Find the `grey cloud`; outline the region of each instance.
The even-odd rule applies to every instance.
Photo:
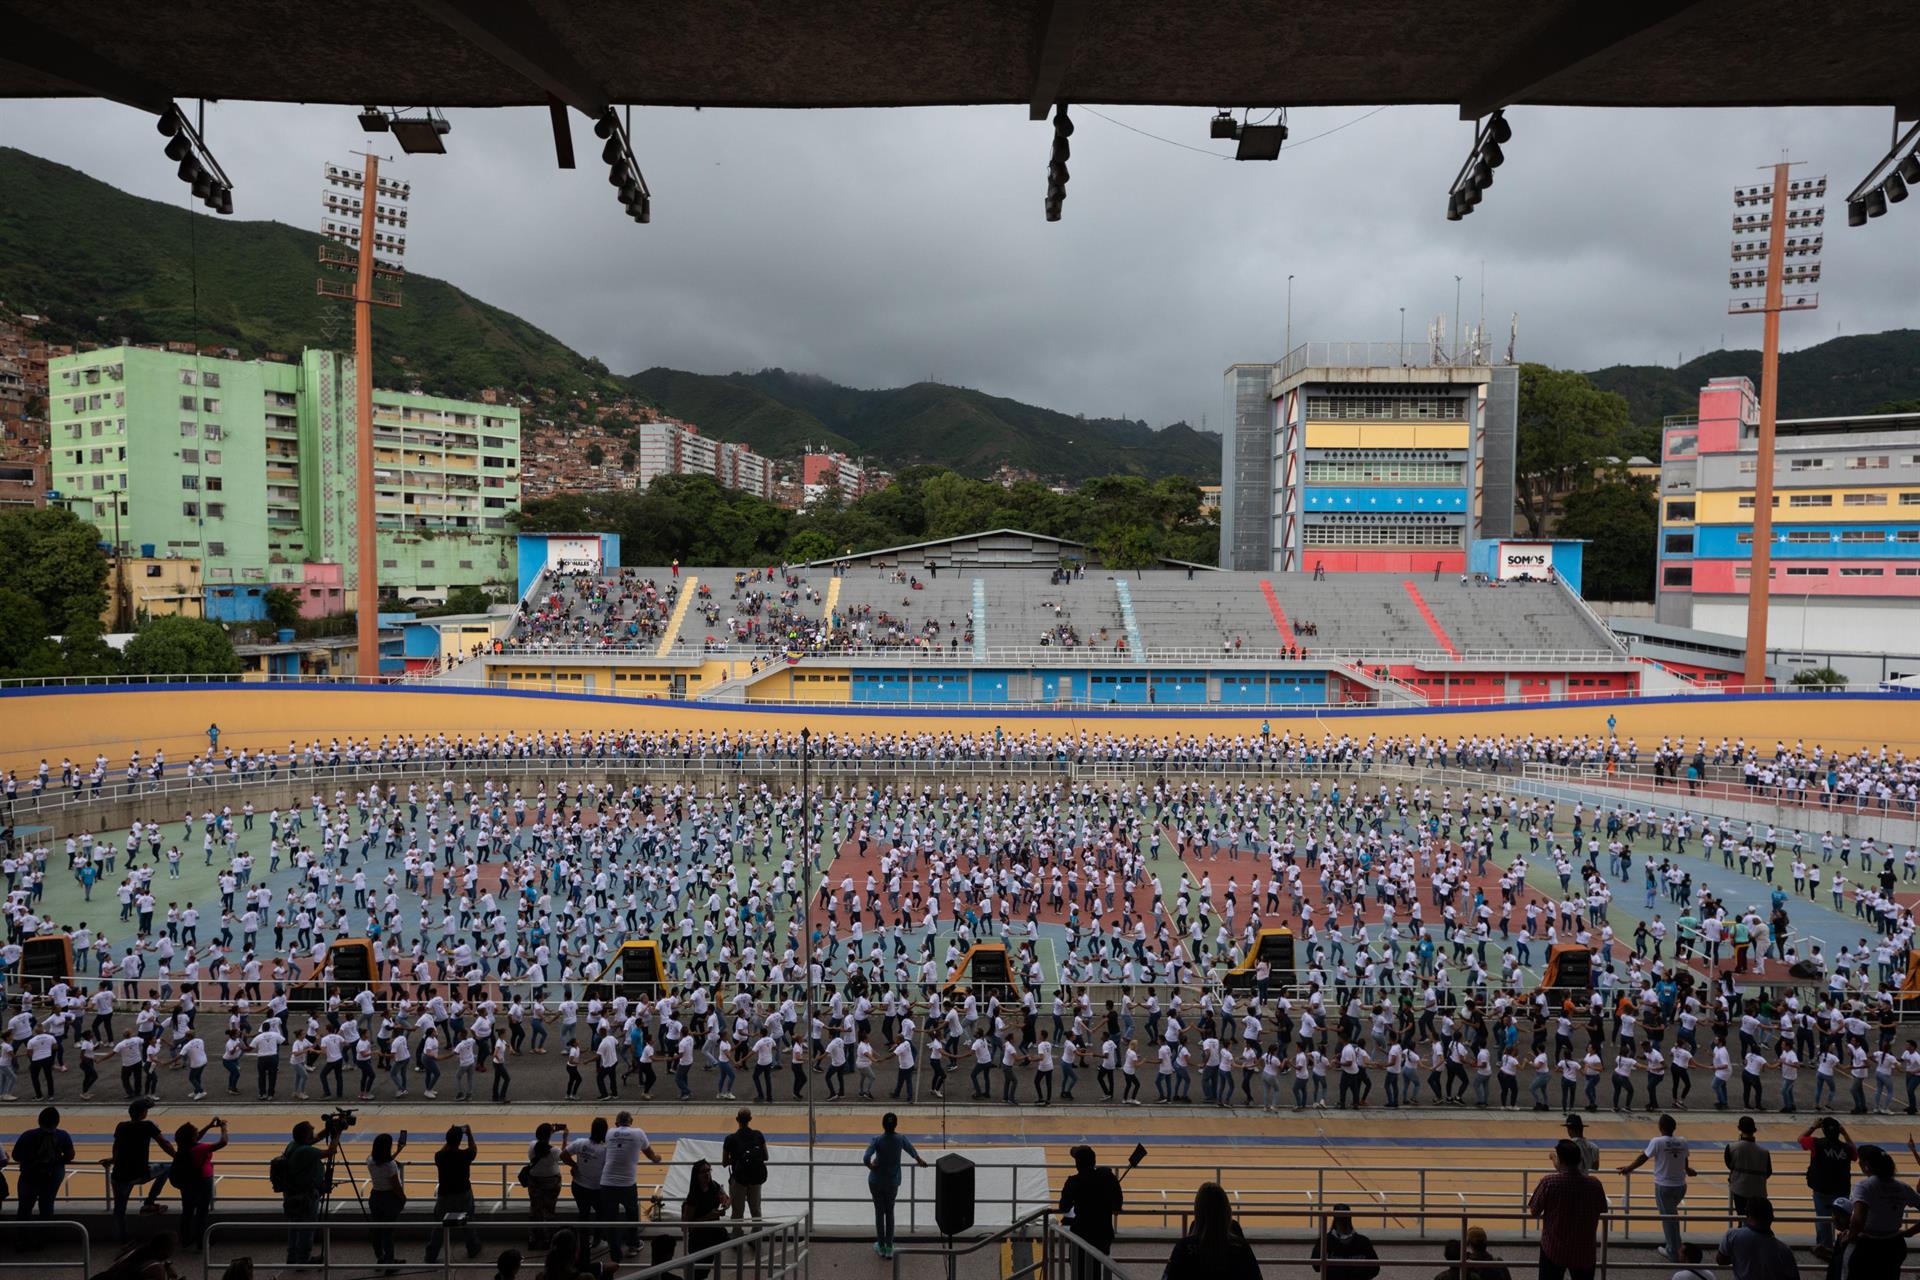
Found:
[[[1072,411],[1219,424],[1219,370],[1231,361],[1277,357],[1286,343],[1286,276],[1294,274],[1293,338],[1393,339],[1403,306],[1413,340],[1433,315],[1453,316],[1456,273],[1469,320],[1477,313],[1483,261],[1489,326],[1503,346],[1509,314],[1520,314],[1520,356],[1575,367],[1670,360],[1721,345],[1757,345],[1757,325],[1724,316],[1730,190],[1786,148],[1833,181],[1822,310],[1787,320],[1787,345],[1914,323],[1920,286],[1920,206],[1850,231],[1839,198],[1885,147],[1887,112],[1859,110],[1648,112],[1516,109],[1508,161],[1478,212],[1458,225],[1443,221],[1446,188],[1469,144],[1469,129],[1444,108],[1394,108],[1286,152],[1276,164],[1236,164],[1164,144],[1079,111],[1064,222],[1048,225],[1040,214],[1050,130],[1009,107],[830,113],[644,111],[634,114],[635,147],[654,192],[655,223],[637,228],[621,216],[583,120],[575,122],[581,169],[555,170],[544,114],[530,111],[454,111],[449,157],[400,160],[415,189],[410,264],[524,316],[621,372],[661,364],[712,372],[777,364],[871,387],[933,377]],[[320,164],[366,144],[348,109],[225,104],[209,107],[209,139],[234,178],[239,215],[314,224]],[[0,104],[0,137],[144,195],[182,200],[147,118],[105,103]],[[1206,112],[1098,107],[1119,122],[1205,148]],[[1294,113],[1296,140],[1360,119],[1356,107]]]

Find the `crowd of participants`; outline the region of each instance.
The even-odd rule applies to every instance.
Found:
[[[1515,1106],[1523,1079],[1537,1109],[1557,1090],[1561,1106],[1687,1104],[1698,1062],[1720,1104],[1736,1073],[1744,1090],[1773,1075],[1782,1108],[1795,1110],[1800,1072],[1815,1076],[1815,1107],[1843,1088],[1858,1111],[1920,1081],[1920,1053],[1892,1041],[1890,1014],[1914,925],[1893,884],[1915,878],[1915,852],[1824,840],[1672,814],[1557,808],[1533,799],[1364,778],[1104,784],[1012,774],[974,784],[777,786],[743,778],[703,791],[681,783],[516,785],[464,777],[316,791],[299,809],[208,808],[107,843],[83,831],[6,859],[8,937],[0,961],[10,977],[25,938],[62,928],[73,936],[78,974],[38,996],[12,985],[0,1084],[24,1074],[41,1097],[71,1065],[89,1094],[105,1061],[129,1096],[153,1095],[175,1069],[198,1097],[216,1061],[228,1091],[277,1096],[283,1065],[295,1096],[425,1092],[451,1069],[455,1098],[508,1100],[520,1054],[562,1057],[573,1097],[590,1071],[603,1099],[632,1084],[648,1100],[663,1074],[731,1097],[743,1072],[767,1100],[788,1070],[797,1094],[817,1071],[831,1096],[872,1096],[883,1067],[898,1098],[965,1070],[973,1097],[1070,1101],[1089,1071],[1103,1100],[1189,1100],[1263,1108],[1325,1106],[1331,1078],[1343,1106],[1390,1105],[1436,1102]],[[1796,951],[1781,863],[1854,905],[1864,936],[1832,957]],[[671,983],[658,999],[592,998],[584,991],[628,935],[661,942]],[[371,938],[387,977],[380,987],[295,1010],[293,988],[327,979],[330,940]],[[1282,737],[1280,751],[1457,763],[1503,759],[1499,742],[1305,744]],[[1226,972],[1267,926],[1287,926],[1299,941],[1299,984],[1283,987],[1261,966],[1247,995],[1221,989]],[[1022,997],[945,993],[970,943],[1008,942]],[[474,758],[620,755],[666,741],[565,736],[488,742]],[[1547,954],[1565,942],[1594,952],[1595,987],[1562,1000],[1537,988]],[[47,875],[73,875],[118,921],[53,918],[42,909]],[[218,910],[164,897],[194,855],[218,869]],[[1715,858],[1753,883],[1747,904],[1696,888],[1688,862]],[[786,750],[786,740],[671,738],[688,759]],[[1610,905],[1638,885],[1646,910],[1629,939],[1615,934]],[[1799,983],[1781,1000],[1746,995],[1741,974]],[[411,742],[382,744],[357,762],[434,758]],[[828,759],[899,748],[825,735]],[[1578,742],[1508,744],[1515,753],[1578,753]],[[1526,878],[1536,864],[1561,893],[1544,894]],[[962,743],[930,738],[912,751],[961,750]],[[858,872],[831,866],[845,849]]]
[[[1181,770],[1318,768],[1357,772],[1388,765],[1512,773],[1528,765],[1638,769],[1685,759],[1702,770],[1718,769],[1773,797],[1789,791],[1819,803],[1860,798],[1911,809],[1920,793],[1920,763],[1889,747],[1838,751],[1778,741],[1770,748],[1741,739],[1697,740],[1690,749],[1683,738],[1663,737],[1658,748],[1643,752],[1636,737],[1611,734],[1402,735],[1270,732],[1264,722],[1258,732],[1127,735],[1083,729],[1070,733],[1014,732],[822,732],[811,735],[809,756],[825,765],[885,764],[1017,766],[1106,764]],[[116,795],[171,779],[245,781],[326,770],[540,761],[561,765],[625,762],[703,767],[797,765],[803,752],[799,730],[746,731],[593,729],[448,735],[441,733],[291,740],[282,749],[259,744],[220,747],[217,725],[208,727],[209,747],[183,762],[168,762],[164,750],[133,751],[122,761],[98,753],[90,765],[64,758],[57,767],[44,759],[24,781],[11,769],[3,777],[6,800],[59,790],[84,799]]]

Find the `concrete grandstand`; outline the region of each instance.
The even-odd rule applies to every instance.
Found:
[[[1218,706],[1424,704],[1561,696],[1614,696],[1672,688],[1679,683],[1631,656],[1563,581],[1493,580],[1481,574],[1342,574],[1335,578],[1166,566],[1126,571],[1103,570],[1084,547],[1050,565],[967,562],[907,546],[878,559],[767,567],[556,567],[540,571],[519,605],[512,629],[479,664],[456,673],[509,687],[654,692],[712,700],[929,704]]]

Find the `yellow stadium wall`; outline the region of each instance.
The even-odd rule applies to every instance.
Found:
[[[133,746],[179,761],[205,748],[208,723],[220,725],[222,746],[283,749],[288,742],[388,736],[614,729],[797,730],[804,725],[819,733],[990,731],[1146,735],[1254,735],[1266,720],[1274,733],[1370,735],[1596,735],[1615,717],[1621,737],[1635,736],[1644,752],[1664,735],[1745,738],[1768,749],[1780,739],[1844,750],[1885,747],[1914,755],[1920,746],[1920,700],[1896,694],[1716,696],[1542,704],[1515,708],[1423,708],[1394,711],[1323,711],[1283,709],[1052,711],[1013,709],[998,713],[933,708],[783,707],[777,703],[705,705],[605,695],[567,697],[533,689],[489,691],[355,686],[212,685],[157,688],[137,686],[0,694],[0,764],[26,775],[40,760],[88,762],[100,751],[118,763]],[[834,685],[805,686],[810,694]]]

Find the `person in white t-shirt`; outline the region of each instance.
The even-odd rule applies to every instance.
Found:
[[[634,1126],[630,1112],[622,1111],[617,1114],[614,1127],[607,1132],[599,1179],[602,1192],[602,1218],[617,1222],[636,1222],[640,1219],[637,1192],[637,1165],[642,1156],[656,1164],[661,1162],[645,1131]],[[611,1233],[617,1243],[623,1234],[627,1237],[626,1248],[638,1249],[637,1232],[630,1229],[623,1232],[617,1229]]]
[[[1617,1171],[1624,1176],[1652,1161],[1655,1200],[1661,1217],[1664,1240],[1662,1255],[1668,1262],[1680,1262],[1681,1230],[1678,1211],[1687,1191],[1687,1179],[1696,1173],[1690,1163],[1688,1142],[1676,1134],[1677,1124],[1671,1114],[1663,1114],[1658,1121],[1659,1133],[1634,1161]]]

